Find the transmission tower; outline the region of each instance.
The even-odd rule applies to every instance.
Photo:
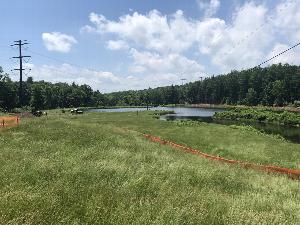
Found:
[[[18,70],[20,75],[19,86],[19,106],[22,106],[23,104],[23,95],[22,80],[23,72],[25,69],[23,67],[23,58],[28,58],[32,56],[26,56],[22,55],[22,47],[25,45],[30,44],[26,41],[28,40],[18,40],[13,42],[15,43],[10,46],[18,46],[19,52],[19,56],[13,57],[19,59],[19,68],[15,68],[14,70]]]

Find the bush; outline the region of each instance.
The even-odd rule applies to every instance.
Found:
[[[294,102],[293,106],[296,107],[300,107],[300,101],[294,101]]]
[[[289,125],[300,126],[300,114],[295,113],[286,111],[274,111],[263,109],[255,109],[249,108],[247,109],[235,109],[223,112],[217,112],[213,117],[213,119],[222,120],[247,120],[261,122],[277,123],[280,124]]]

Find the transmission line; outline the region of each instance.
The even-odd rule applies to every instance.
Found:
[[[298,46],[299,44],[300,46],[300,42],[291,47],[285,50],[274,56],[270,58],[265,61],[264,61],[253,68],[259,67],[264,64],[274,59],[275,58],[276,58],[290,50]]]
[[[19,49],[19,56],[13,57],[11,58],[18,58],[19,60],[19,68],[17,68],[13,69],[19,71],[20,76],[19,85],[19,106],[22,106],[23,104],[23,91],[22,86],[23,72],[25,69],[23,67],[23,59],[26,58],[30,58],[31,56],[22,55],[22,47],[25,45],[30,44],[26,41],[28,40],[21,41],[23,40],[14,41],[14,44],[10,45],[12,46],[17,46]]]

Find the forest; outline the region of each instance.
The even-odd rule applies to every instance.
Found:
[[[238,71],[232,71],[227,74],[223,74],[206,78],[202,81],[191,82],[183,85],[176,85],[138,90],[123,91],[104,94],[93,90],[89,85],[82,85],[62,83],[52,83],[44,81],[34,81],[30,76],[23,84],[23,96],[21,100],[19,98],[19,82],[12,81],[0,66],[0,109],[9,111],[17,107],[22,107],[27,106],[36,109],[71,108],[72,107],[92,107],[115,106],[135,106],[154,105],[179,104],[194,104],[198,103],[213,104],[244,105],[254,106],[258,105],[275,106],[298,105],[300,98],[300,66],[285,64],[276,64],[263,68],[257,67],[253,69]]]

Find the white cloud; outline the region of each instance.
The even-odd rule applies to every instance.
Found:
[[[266,3],[260,3],[256,1],[248,1],[234,8],[229,20],[224,20],[215,16],[220,7],[220,0],[198,1],[199,8],[205,13],[201,19],[193,19],[188,17],[180,10],[170,15],[165,15],[156,10],[143,14],[136,12],[131,12],[115,20],[107,19],[104,15],[93,13],[89,16],[90,24],[83,27],[80,31],[97,33],[106,39],[106,47],[110,50],[123,50],[127,52],[131,62],[127,64],[128,70],[123,78],[119,78],[119,83],[115,84],[113,88],[126,89],[143,88],[180,83],[180,79],[184,77],[191,81],[196,79],[201,74],[224,73],[234,69],[244,69],[252,67],[294,44],[300,40],[300,1],[279,1],[275,11],[270,9]],[[298,48],[278,58],[271,63],[287,62],[297,64],[300,54]],[[190,58],[196,55],[197,59]],[[212,71],[204,71],[208,69]]]
[[[59,52],[66,53],[70,51],[72,47],[72,45],[77,43],[76,39],[72,36],[67,35],[59,32],[54,32],[50,33],[42,33],[42,37],[44,44],[49,51],[55,51]]]
[[[104,88],[109,91],[113,90],[114,85],[119,86],[121,82],[122,78],[110,72],[104,71],[98,71],[87,69],[78,68],[68,64],[62,64],[57,66],[51,65],[42,65],[40,66],[28,63],[23,66],[32,70],[28,76],[32,76],[36,80],[44,80],[50,82],[65,82],[69,84],[73,82],[80,85],[85,84],[89,85],[95,90],[99,89],[100,90],[104,90]]]
[[[106,19],[103,15],[99,15],[95,13],[90,13],[90,22],[95,25],[91,27],[88,26],[90,31],[101,33],[101,34],[108,33],[118,35],[119,41],[123,40],[122,45],[127,44],[127,47],[135,48],[139,52],[148,52],[154,55],[161,55],[165,60],[170,61],[176,54],[182,58],[185,57],[185,51],[192,49],[197,45],[200,53],[206,55],[214,66],[217,66],[217,71],[222,72],[232,69],[240,69],[255,65],[265,56],[266,50],[270,45],[273,40],[272,26],[266,25],[261,29],[262,25],[267,24],[267,15],[268,11],[266,6],[257,4],[253,2],[247,2],[242,7],[237,7],[232,15],[232,20],[228,22],[219,18],[205,18],[198,20],[189,19],[184,16],[183,12],[179,10],[174,14],[170,16],[163,15],[156,10],[152,10],[148,14],[144,15],[135,12],[131,15],[127,15],[120,17],[118,21],[113,21]],[[201,1],[197,2],[202,6],[209,3],[208,11],[211,12],[218,9],[220,5],[219,1],[213,1],[207,2]],[[134,60],[134,65],[130,67],[132,72],[145,72],[151,68],[138,64]],[[169,67],[169,69],[174,68],[178,67]],[[171,72],[165,70],[163,72]],[[189,61],[184,62],[189,64]]]
[[[298,43],[300,39],[300,2],[298,1],[282,1],[282,3],[277,5],[276,9],[276,13],[274,23],[275,21],[275,26],[278,28],[277,32],[285,36],[289,42],[291,42],[294,44]]]
[[[187,76],[191,78],[194,75],[204,70],[204,67],[193,60],[187,58],[176,53],[165,55],[161,55],[157,53],[145,52],[140,52],[135,49],[131,49],[131,54],[134,61],[134,65],[133,68],[137,67],[138,68],[144,68],[139,71],[142,72],[147,71],[148,73],[155,74],[177,74],[181,76]]]
[[[31,68],[31,73],[27,76],[32,76],[34,80],[42,80],[55,83],[60,82],[64,82],[70,84],[74,82],[79,85],[86,84],[90,86],[95,90],[99,90],[102,92],[110,92],[123,90],[140,89],[144,89],[150,87],[156,87],[164,85],[168,85],[173,82],[175,84],[180,82],[180,78],[182,78],[179,73],[178,75],[170,73],[148,74],[144,76],[131,75],[125,76],[118,76],[110,72],[106,71],[94,71],[94,70],[78,68],[68,64],[63,64],[55,66],[53,65],[37,65],[26,63],[28,64],[23,65],[27,68]],[[14,80],[18,80],[18,75],[16,74],[11,78]]]
[[[203,0],[198,0],[196,1],[198,5],[198,6],[201,11],[204,11],[204,16],[206,17],[210,17],[217,13],[218,9],[219,9],[221,4],[220,5],[220,0],[209,0],[211,1]]]
[[[219,67],[221,71],[227,71],[234,69],[240,69],[252,67],[259,63],[264,57],[266,51],[272,42],[274,37],[271,25],[267,23],[267,8],[262,5],[257,5],[252,2],[250,2],[236,9],[236,12],[233,16],[231,24],[226,24],[223,31],[221,31],[220,40],[218,44],[214,46],[210,46],[214,54],[212,56],[212,62]]]
[[[130,82],[131,86],[139,89],[151,87],[155,87],[168,85],[173,84],[181,84],[181,78],[186,78],[189,82],[194,81],[198,79],[200,73],[203,73],[204,67],[195,61],[187,58],[181,55],[176,53],[166,54],[153,53],[146,51],[141,52],[131,48],[130,52],[133,62],[132,66],[128,70],[134,74],[130,76]]]
[[[209,18],[202,21],[197,22],[196,27],[196,35],[195,37],[198,44],[199,50],[202,54],[211,54],[213,49],[220,47],[223,43],[225,39],[225,35],[226,25],[225,21],[217,18]]]
[[[124,41],[122,40],[112,41],[114,40],[109,40],[107,43],[107,48],[111,50],[125,50],[129,48],[128,44]]]
[[[156,10],[151,10],[148,14],[144,15],[135,12],[131,15],[126,15],[119,18],[119,21],[111,21],[106,19],[103,15],[99,15],[95,13],[90,13],[90,22],[95,26],[90,26],[88,25],[82,28],[82,31],[102,33],[112,33],[118,35],[120,39],[133,44],[140,48],[162,52],[180,52],[189,48],[193,43],[195,31],[193,27],[193,23],[189,21],[184,17],[183,12],[179,10],[169,18],[166,16],[162,15]]]

